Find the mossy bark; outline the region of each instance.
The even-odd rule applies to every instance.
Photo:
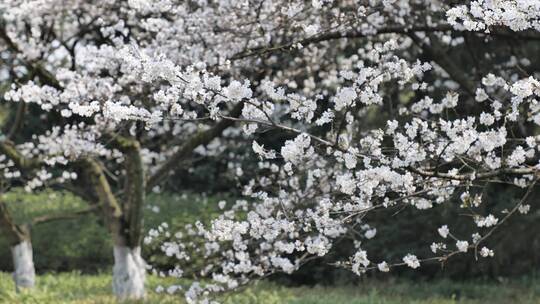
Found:
[[[121,204],[112,191],[101,164],[94,159],[85,159],[82,163],[84,178],[88,180],[101,206],[107,226],[111,234],[114,243],[113,292],[120,299],[142,299],[145,294],[145,282],[146,264],[140,254],[140,247],[142,232],[142,210],[145,198],[145,179],[139,143],[135,139],[123,138],[118,138],[116,142],[117,147],[124,153],[125,179],[122,200]]]

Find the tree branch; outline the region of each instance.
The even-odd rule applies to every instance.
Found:
[[[21,60],[25,66],[42,80],[44,84],[48,85],[57,89],[62,89],[62,87],[57,79],[47,70],[43,66],[37,62],[32,63],[32,62],[22,59]],[[15,53],[22,53],[20,49],[11,38],[7,34],[3,20],[0,20],[0,39],[5,40],[6,44],[11,51]]]
[[[147,189],[151,189],[160,183],[162,179],[166,177],[167,174],[179,166],[183,160],[191,154],[195,148],[202,145],[206,145],[215,138],[221,135],[223,131],[234,124],[234,121],[229,119],[222,119],[222,120],[209,129],[204,131],[199,132],[183,143],[177,151],[163,164],[160,167],[147,181]],[[232,117],[239,117],[243,108],[243,104],[241,101],[233,108],[229,114]]]
[[[447,54],[443,51],[442,46],[438,43],[437,38],[431,36],[430,39],[431,46],[425,43],[415,34],[411,33],[409,36],[423,51],[432,61],[436,63],[447,72],[450,77],[455,81],[471,96],[475,96],[475,87],[473,83],[465,76],[466,74],[457,67],[457,66]]]
[[[346,32],[339,31],[318,35],[298,40],[280,45],[268,46],[251,48],[245,51],[239,53],[228,59],[232,61],[254,56],[258,56],[277,51],[284,51],[293,48],[295,45],[300,44],[304,46],[321,42],[347,38],[355,39],[362,38],[372,37],[384,34],[396,34],[409,35],[413,33],[422,32],[429,33],[454,31],[455,32],[461,32],[454,29],[451,25],[445,24],[437,26],[422,26],[424,25],[410,27],[398,26],[391,26],[378,29],[376,33],[372,34],[365,34],[356,30],[344,31]],[[492,36],[521,39],[526,40],[540,40],[540,36],[532,35],[525,35],[517,33],[508,33],[504,31],[498,31],[494,30],[487,35]]]
[[[14,120],[10,129],[7,135],[8,140],[9,139],[13,139],[15,136],[19,131],[23,125],[24,123],[24,118],[26,111],[27,106],[25,102],[20,102],[18,105]]]
[[[88,208],[81,210],[76,211],[74,212],[70,212],[55,214],[40,216],[32,219],[31,221],[31,225],[34,226],[40,224],[59,220],[70,219],[74,219],[86,214],[94,212],[99,209],[99,205],[95,205]]]
[[[0,228],[4,233],[7,238],[10,245],[15,245],[24,241],[30,239],[28,231],[21,226],[15,224],[6,204],[4,202],[0,202]]]
[[[105,219],[108,227],[112,235],[115,244],[124,246],[127,245],[127,241],[124,237],[123,231],[122,218],[123,212],[114,195],[108,182],[101,166],[98,162],[90,158],[85,158],[79,162],[85,179],[89,182],[90,186],[98,198],[103,211],[105,214]]]
[[[15,163],[16,166],[21,170],[27,170],[35,167],[39,165],[40,161],[36,159],[32,159],[24,157],[21,153],[17,150],[12,142],[8,140],[0,140],[0,153],[4,154]]]
[[[443,25],[435,27],[427,26],[420,26],[407,28],[402,26],[394,27],[389,27],[378,29],[376,33],[372,35],[363,33],[355,30],[344,32],[334,32],[318,35],[284,44],[280,45],[260,47],[256,47],[237,54],[231,57],[230,60],[239,60],[248,57],[262,55],[276,51],[281,51],[289,49],[298,44],[300,44],[304,46],[325,41],[329,41],[346,38],[364,38],[384,34],[394,33],[397,34],[405,34],[413,32],[433,32],[450,31],[454,29],[449,25]]]
[[[413,167],[409,167],[406,169],[410,171],[425,177],[432,177],[448,179],[464,181],[470,181],[474,179],[481,179],[494,177],[506,174],[520,175],[524,175],[533,174],[537,175],[540,173],[537,168],[506,168],[490,171],[478,173],[460,174],[452,174],[435,172],[427,171]]]

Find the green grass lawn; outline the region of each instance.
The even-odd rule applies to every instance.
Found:
[[[420,304],[475,303],[540,303],[540,287],[535,279],[526,279],[497,283],[474,282],[458,283],[449,281],[423,282],[417,283],[409,281],[401,282],[369,282],[354,286],[324,288],[326,287],[313,287],[289,288],[265,282],[259,283],[232,294],[222,297],[221,302],[231,304],[246,304],[250,303],[273,304],[283,303],[298,304],[376,304],[416,303]],[[0,273],[0,303],[30,303],[49,304],[76,303],[80,304],[117,303],[111,295],[111,285],[110,276],[106,274],[94,275],[81,275],[77,273],[46,274],[39,277],[36,290],[23,292],[18,294],[14,291],[14,287],[10,275],[6,273]],[[149,290],[148,297],[140,303],[185,303],[180,296],[158,294],[152,291],[160,284],[167,285],[170,281],[150,276],[148,284]]]

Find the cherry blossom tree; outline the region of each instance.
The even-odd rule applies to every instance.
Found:
[[[94,211],[96,206],[92,206],[86,209],[72,212],[57,212],[32,218],[23,223],[18,222],[14,219],[8,206],[2,199],[0,202],[0,225],[2,233],[7,239],[11,246],[14,268],[13,278],[17,289],[34,287],[35,281],[35,270],[33,260],[33,253],[31,241],[31,230],[40,224],[58,220],[73,219],[90,212]],[[26,103],[20,103],[11,111],[3,130],[2,141],[0,144],[0,151],[2,151],[1,162],[1,167],[3,174],[0,180],[1,190],[2,195],[8,192],[14,187],[22,185],[21,181],[28,179],[33,180],[28,184],[28,188],[39,183],[47,173],[43,171],[34,172],[38,163],[34,161],[29,161],[20,155],[16,148],[13,145],[13,140],[21,135],[24,119],[27,115],[27,108]],[[74,173],[64,172],[60,181],[75,178]],[[19,204],[24,202],[19,202],[10,207],[20,208]]]
[[[537,183],[537,126],[539,122],[537,63],[528,46],[538,41],[540,3],[530,0],[441,1],[413,0],[346,1],[323,0],[301,1],[256,0],[244,1],[154,1],[140,0],[118,1],[12,1],[2,2],[2,58],[9,63],[3,80],[11,85],[3,97],[9,102],[23,102],[45,113],[39,118],[48,128],[10,145],[12,153],[3,152],[10,161],[35,164],[35,170],[23,178],[28,190],[60,184],[101,207],[115,244],[114,291],[120,298],[144,296],[145,263],[140,256],[142,213],[146,193],[153,189],[195,149],[216,139],[231,125],[250,139],[253,152],[260,157],[258,176],[244,185],[244,196],[208,225],[197,223],[179,232],[169,232],[164,224],[149,234],[147,242],[164,235],[170,239],[162,245],[166,254],[178,258],[178,266],[168,274],[179,277],[191,254],[203,255],[209,263],[200,273],[213,280],[169,287],[170,292],[182,289],[190,302],[207,301],[210,294],[231,289],[276,272],[292,273],[309,260],[326,255],[343,237],[356,238],[356,254],[335,264],[361,274],[372,269],[386,272],[402,264],[416,269],[429,260],[442,262],[455,255],[471,251],[482,258],[494,255],[486,240],[513,215],[530,210],[527,200]],[[370,222],[369,214],[383,210],[437,208],[457,196],[478,230],[472,237],[452,234],[452,222],[440,228],[431,246],[434,256],[418,257],[412,251],[399,261],[372,261],[363,244],[376,234],[376,222]],[[481,214],[477,207],[483,203],[482,189],[493,183],[511,184],[523,189],[523,198],[503,214]],[[271,129],[287,134],[288,138],[272,148],[257,137]],[[185,236],[196,237],[201,241],[189,242]],[[508,41],[523,47],[518,51]],[[225,142],[211,146],[219,150]]]
[[[266,19],[265,0],[253,21],[259,28],[286,15],[295,21],[278,37],[272,36],[264,43],[252,38],[245,48],[231,57],[231,65],[241,76],[222,89],[205,87],[214,100],[225,99],[225,103],[244,100],[242,116],[237,118],[218,113],[219,117],[241,123],[248,137],[277,129],[292,136],[278,147],[269,148],[256,140],[252,143],[253,152],[260,156],[260,176],[247,183],[244,189],[245,199],[238,200],[208,225],[197,222],[181,231],[169,231],[165,224],[150,232],[146,242],[167,240],[162,245],[165,254],[178,259],[178,265],[167,274],[180,277],[194,255],[204,255],[209,264],[196,275],[208,276],[212,281],[196,282],[188,286],[169,286],[168,292],[183,291],[188,301],[205,302],[210,294],[238,288],[253,279],[279,272],[292,273],[308,261],[325,255],[345,237],[356,239],[357,252],[345,260],[334,261],[337,266],[348,268],[358,275],[370,270],[389,272],[393,267],[406,266],[415,269],[430,261],[443,263],[455,255],[472,252],[476,258],[489,258],[496,253],[488,247],[488,238],[513,216],[527,214],[531,207],[528,202],[538,180],[538,97],[540,92],[535,59],[529,49],[539,38],[538,3],[534,1],[478,1],[448,4],[434,1],[374,1],[363,3],[320,1],[287,3],[271,13],[272,21]],[[430,248],[432,256],[419,257],[411,251],[398,261],[372,260],[363,245],[377,233],[376,222],[369,221],[372,212],[413,208],[421,212],[450,202],[456,196],[475,230],[471,237],[452,233],[452,222],[436,230]],[[522,198],[498,214],[482,213],[483,193],[490,184],[508,184],[522,190]],[[258,86],[247,85],[244,63],[264,66],[273,62],[275,71]],[[506,44],[509,40],[523,47],[519,52]],[[370,124],[366,123],[374,114],[379,118]],[[480,51],[470,50],[483,44]]]
[[[14,268],[13,277],[17,288],[30,288],[34,286],[35,282],[35,271],[33,261],[30,233],[28,226],[17,224],[14,220],[5,202],[0,201],[0,226],[4,234],[11,246]],[[13,152],[9,145],[4,144],[6,141],[15,136],[21,126],[22,113],[24,110],[25,106],[19,106],[16,112],[15,119],[12,126],[4,137],[3,142],[0,146],[2,153],[2,163],[3,177],[1,180],[3,194],[8,187],[9,189],[10,180],[19,178],[21,174],[17,167],[24,168],[29,164],[21,163],[19,158],[9,158],[5,156]]]
[[[197,120],[200,111],[197,99],[187,99],[183,106],[173,106],[154,73],[173,76],[179,68],[163,57],[156,62],[152,56],[161,51],[157,41],[153,41],[154,32],[148,32],[139,24],[137,13],[128,3],[74,1],[69,3],[60,1],[9,1],[1,4],[2,24],[0,34],[3,59],[5,63],[3,81],[9,88],[2,97],[9,103],[22,105],[17,120],[25,132],[16,138],[3,137],[1,149],[6,168],[4,175],[21,184],[30,192],[46,187],[59,188],[71,191],[86,200],[93,209],[99,206],[114,243],[113,291],[120,298],[140,298],[144,296],[146,264],[139,254],[143,220],[142,211],[147,191],[158,190],[161,181],[196,149],[205,155],[220,149],[219,144],[208,149],[200,148],[220,136],[234,122],[227,120]],[[2,207],[4,233],[12,237],[16,273],[27,273],[28,280],[33,281],[33,265],[29,234],[14,223],[6,209]],[[239,116],[242,107],[241,102],[222,111],[233,117]],[[161,114],[170,112],[185,117],[186,121],[176,121]],[[139,33],[139,43],[129,37],[132,30]],[[16,261],[19,256],[26,261],[20,263]]]

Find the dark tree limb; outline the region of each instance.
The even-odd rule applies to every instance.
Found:
[[[460,174],[452,174],[429,171],[420,168],[408,167],[407,169],[412,172],[425,177],[443,178],[445,179],[465,181],[471,181],[474,179],[482,179],[495,177],[503,175],[528,175],[532,174],[536,176],[540,173],[539,170],[533,167],[527,168],[503,168],[490,171],[480,172],[476,173]]]
[[[31,73],[33,73],[39,77],[43,83],[57,89],[62,89],[62,87],[57,79],[46,69],[38,62],[31,62],[26,60],[22,60],[23,64],[28,68]],[[10,50],[15,53],[21,53],[20,49],[12,40],[7,34],[4,22],[0,19],[0,39],[4,40],[4,41]]]
[[[108,229],[112,235],[115,246],[116,245],[126,246],[128,244],[124,234],[122,219],[123,214],[122,209],[111,189],[104,172],[100,163],[90,158],[85,158],[79,162],[84,179],[88,181],[89,185],[97,197],[100,203]]]
[[[84,209],[72,212],[68,212],[48,215],[39,216],[32,219],[30,224],[33,226],[54,221],[71,219],[75,219],[80,217],[80,216],[95,212],[95,211],[99,209],[99,205],[94,205],[90,207],[85,209]]]
[[[208,144],[214,139],[222,134],[223,131],[234,124],[234,121],[229,119],[223,119],[209,129],[196,134],[184,142],[174,154],[164,163],[160,167],[147,181],[147,189],[151,189],[158,184],[173,170],[179,167],[184,159],[191,155],[194,149],[199,146]],[[241,101],[232,109],[229,115],[231,117],[239,117],[243,108],[243,104]]]
[[[16,148],[12,141],[6,140],[2,140],[0,143],[0,153],[4,154],[15,163],[16,166],[21,170],[26,170],[31,169],[37,167],[40,163],[40,161],[36,159],[32,159],[24,157]]]
[[[430,36],[430,45],[427,44],[420,38],[415,34],[410,34],[409,36],[422,50],[428,58],[439,65],[443,69],[447,72],[450,77],[455,81],[471,96],[475,96],[475,87],[473,83],[467,78],[466,73],[460,69],[448,55],[444,51],[442,46],[434,36]]]
[[[18,225],[15,223],[9,211],[7,206],[4,202],[0,202],[0,228],[4,233],[7,238],[10,245],[15,245],[20,243],[24,241],[30,240],[30,235],[26,227]]]
[[[252,48],[246,51],[237,54],[231,57],[230,60],[239,60],[247,57],[258,56],[274,52],[287,50],[298,44],[305,46],[321,42],[347,38],[364,38],[384,34],[388,34],[392,33],[399,34],[404,34],[416,32],[435,32],[450,31],[454,29],[449,25],[442,25],[437,27],[427,26],[408,27],[400,26],[394,26],[378,29],[375,34],[365,34],[359,31],[354,30],[343,32],[339,31],[322,34],[307,38],[279,45]]]
[[[229,59],[233,61],[250,57],[259,56],[279,51],[286,51],[298,44],[305,46],[312,44],[346,38],[355,39],[372,37],[384,34],[394,34],[409,35],[421,32],[425,33],[448,32],[456,32],[461,33],[448,24],[443,24],[436,26],[427,26],[423,25],[415,26],[390,26],[378,29],[376,33],[372,34],[366,34],[356,30],[344,31],[338,31],[317,35],[303,39],[297,40],[279,45],[272,45],[252,48],[234,55]],[[511,38],[529,41],[540,41],[540,36],[537,35],[523,34],[493,29],[489,34],[479,33],[477,34],[496,37]]]
[[[24,124],[24,117],[26,112],[27,106],[25,102],[20,102],[17,107],[17,111],[16,111],[14,120],[10,129],[7,135],[8,140],[9,139],[13,139],[17,134],[20,130]]]

